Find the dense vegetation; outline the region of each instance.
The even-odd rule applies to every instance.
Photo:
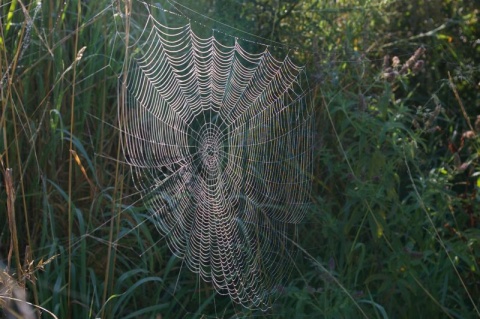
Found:
[[[303,0],[203,0],[176,2],[158,1],[158,6],[184,15],[204,25],[247,40],[271,43],[274,50],[286,50],[278,42],[288,46],[297,62],[307,65],[316,112],[315,171],[310,210],[298,233],[302,255],[293,261],[295,270],[284,287],[279,287],[279,299],[266,313],[241,308],[181,267],[182,261],[171,255],[142,206],[119,151],[117,113],[117,81],[122,69],[125,1],[53,1],[17,0],[0,2],[0,66],[1,70],[0,163],[2,174],[0,181],[0,254],[3,270],[0,274],[0,305],[7,312],[20,311],[11,298],[26,300],[46,318],[51,318],[50,312],[61,318],[250,318],[472,318],[480,316],[480,33],[478,2],[467,0]]]

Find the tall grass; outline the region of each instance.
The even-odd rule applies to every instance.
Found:
[[[293,260],[295,271],[284,286],[278,287],[279,300],[266,313],[241,308],[186,270],[181,260],[171,254],[156,230],[147,207],[143,207],[121,157],[117,119],[118,89],[128,38],[123,1],[16,1],[0,2],[0,66],[1,70],[0,161],[3,177],[0,188],[0,220],[4,221],[0,236],[0,255],[4,266],[0,278],[0,304],[6,313],[20,317],[65,318],[217,318],[409,318],[414,317],[471,318],[480,316],[479,237],[479,179],[480,125],[474,109],[471,86],[478,82],[478,69],[459,64],[445,28],[433,42],[420,43],[417,37],[397,47],[381,25],[392,25],[389,1],[308,2],[292,9],[291,20],[268,20],[267,9],[252,23],[256,9],[269,8],[280,13],[284,2],[258,1],[258,8],[247,3],[240,12],[213,12],[218,22],[236,14],[260,29],[262,36],[300,46],[294,56],[308,64],[312,72],[311,84],[317,111],[313,203],[299,231],[300,258]],[[424,67],[401,69],[422,43],[428,50],[416,59],[424,62]],[[471,36],[472,16],[455,16],[465,36]],[[397,67],[391,65],[394,54],[401,60]],[[445,71],[456,62],[449,80]],[[441,70],[436,69],[436,61],[446,61]],[[191,8],[206,8],[200,0]],[[230,24],[239,28],[239,18]],[[451,54],[435,52],[447,48]]]

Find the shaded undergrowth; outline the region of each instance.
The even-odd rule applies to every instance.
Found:
[[[11,1],[1,4],[0,62],[1,74],[0,163],[3,175],[0,186],[1,247],[0,304],[5,312],[25,317],[92,318],[168,318],[199,317],[352,318],[396,318],[429,317],[471,318],[480,316],[479,238],[480,134],[478,83],[478,16],[478,11],[467,12],[468,4],[437,1],[444,10],[431,18],[443,26],[443,14],[449,18],[441,29],[419,22],[410,30],[393,9],[400,1],[367,3],[351,0],[343,4],[306,2],[291,9],[287,3],[264,0],[237,12],[247,22],[258,16],[250,31],[301,47],[294,55],[312,69],[310,84],[316,107],[315,167],[312,204],[304,222],[299,227],[300,258],[292,260],[296,268],[286,284],[278,287],[278,301],[265,313],[240,308],[189,272],[168,250],[141,202],[121,157],[117,119],[117,83],[123,64],[125,28],[122,18],[124,3],[101,1],[38,2]],[[279,20],[269,20],[268,12],[276,12]],[[416,10],[411,21],[423,21]]]

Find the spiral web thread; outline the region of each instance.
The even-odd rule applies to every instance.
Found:
[[[236,302],[246,307],[265,309],[271,306],[273,296],[289,273],[292,255],[295,249],[291,243],[292,237],[296,236],[296,226],[304,216],[309,191],[312,153],[311,148],[311,101],[303,86],[306,81],[304,69],[295,65],[288,56],[281,60],[274,58],[266,45],[257,53],[250,52],[242,47],[239,39],[231,38],[230,44],[223,43],[214,35],[203,39],[193,32],[191,23],[175,27],[163,25],[153,17],[148,7],[147,13],[140,16],[146,19],[135,43],[130,48],[132,53],[126,68],[126,101],[120,111],[124,155],[131,168],[136,187],[142,195],[159,231],[164,235],[172,252],[184,260],[189,269],[212,283],[219,294],[227,294]]]

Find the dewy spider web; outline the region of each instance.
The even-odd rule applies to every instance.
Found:
[[[275,292],[288,274],[295,249],[291,242],[296,233],[296,226],[304,217],[311,181],[311,102],[305,86],[306,80],[304,69],[295,65],[288,56],[281,60],[274,58],[266,45],[257,54],[243,47],[240,40],[220,41],[218,35],[202,38],[192,31],[192,23],[176,26],[161,24],[152,11],[160,9],[144,4],[145,12],[130,16],[131,25],[140,29],[130,49],[130,57],[125,65],[126,78],[124,82],[125,102],[119,109],[124,155],[132,170],[134,181],[152,215],[158,229],[165,237],[172,252],[184,260],[189,269],[211,282],[219,293],[229,295],[234,301],[247,307],[265,309],[269,307]],[[133,2],[133,10],[143,5]]]

